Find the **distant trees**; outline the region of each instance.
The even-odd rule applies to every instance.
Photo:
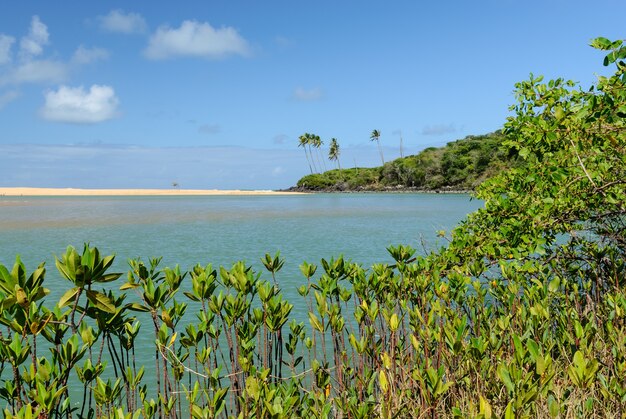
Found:
[[[376,141],[378,145],[379,152],[381,157],[382,164],[384,165],[384,158],[382,150],[379,139],[381,134],[379,130],[375,129],[371,132],[370,139],[372,141]]]
[[[321,155],[320,147],[325,144],[324,143],[318,134],[304,133],[299,138],[298,147],[302,147],[304,150],[311,174],[320,173],[323,167],[325,172],[327,170],[325,160]],[[339,169],[341,169],[339,161],[340,149],[339,144],[336,138],[332,138],[331,141],[328,153],[328,159],[337,163]],[[380,143],[380,130],[374,129],[370,136],[370,141],[376,141],[381,159],[383,166],[385,163],[383,152]],[[402,154],[402,137],[400,149]],[[316,150],[315,157],[313,151],[314,147]]]
[[[320,172],[322,167],[323,166],[324,166],[324,170],[326,170],[325,162],[321,155],[320,149],[323,144],[324,144],[319,135],[308,134],[310,135],[310,144],[315,148],[317,152],[316,154],[319,165]]]
[[[313,173],[313,169],[310,158],[309,157],[309,153],[307,150],[307,146],[309,146],[309,144],[308,133],[304,134],[299,137],[299,142],[298,147],[302,147],[304,150],[308,165],[309,165],[310,171],[312,175]],[[309,149],[310,151],[310,146]]]
[[[321,156],[320,148],[324,143],[321,139],[319,135],[308,133],[303,133],[299,138],[298,147],[303,147],[305,151],[305,155],[307,159],[311,173],[320,172],[322,167],[326,168],[324,160]],[[315,147],[316,151],[315,158],[311,149]]]
[[[334,161],[336,162],[339,170],[341,170],[340,162],[339,161],[340,149],[339,144],[336,138],[332,138],[330,144],[329,150],[329,154],[328,156],[329,160]]]
[[[506,169],[516,167],[522,163],[517,153],[503,145],[504,135],[498,131],[490,134],[471,136],[451,142],[440,148],[430,147],[415,155],[407,156],[386,162],[383,166],[364,168],[344,168],[340,172],[336,170],[304,176],[296,185],[313,190],[384,190],[388,188],[417,188],[425,190],[473,190],[485,180]],[[329,143],[329,160],[334,160],[335,153],[339,159],[339,150],[334,150],[332,138]]]

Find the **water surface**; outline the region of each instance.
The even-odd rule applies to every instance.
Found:
[[[254,264],[267,252],[274,254],[278,249],[286,260],[286,267],[296,267],[304,260],[312,262],[340,254],[366,265],[390,260],[385,249],[390,244],[408,244],[416,248],[436,245],[436,231],[450,229],[468,213],[479,207],[481,203],[463,194],[314,194],[310,195],[275,196],[71,197],[0,197],[0,263],[11,264],[16,254],[20,254],[27,265],[33,267],[41,261],[54,262],[53,255],[60,255],[68,244],[80,247],[86,241],[108,253],[116,253],[118,266],[124,269],[127,258],[163,256],[165,264],[179,263],[185,270],[197,263],[230,264],[239,259]]]
[[[386,250],[389,245],[408,244],[418,249],[438,247],[437,230],[449,230],[469,213],[483,204],[461,194],[316,194],[312,195],[264,196],[77,197],[0,197],[0,262],[10,269],[17,254],[21,255],[29,273],[44,260],[48,269],[45,286],[51,290],[47,303],[50,308],[71,285],[61,279],[54,265],[54,255],[60,256],[69,244],[81,249],[84,241],[98,247],[103,254],[117,254],[113,271],[126,272],[128,258],[163,257],[162,267],[178,263],[185,272],[198,263],[229,266],[236,261],[244,260],[262,272],[261,256],[280,251],[286,262],[277,278],[285,298],[295,304],[290,318],[307,323],[306,305],[296,291],[304,281],[298,267],[304,260],[318,264],[321,258],[327,259],[341,254],[367,268],[373,263],[393,263]],[[138,347],[153,348],[154,337],[150,332],[148,317],[137,313],[143,328],[136,341]],[[151,350],[137,352],[138,365],[153,365],[155,353]],[[69,383],[73,401],[80,400],[83,388],[76,379]],[[125,276],[109,285],[118,289]],[[187,315],[193,320],[191,305]],[[190,285],[183,283],[182,289],[188,290]],[[264,279],[270,280],[269,274],[264,274]],[[181,293],[177,299],[185,300]]]

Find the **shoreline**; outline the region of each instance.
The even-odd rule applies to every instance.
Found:
[[[314,190],[300,187],[293,187],[280,192],[306,193],[311,194],[319,193],[346,194],[366,194],[387,193],[408,194],[412,193],[433,194],[471,194],[475,191],[468,189],[455,189],[449,188],[431,189],[408,187],[395,187],[373,188],[367,188],[347,189],[343,190],[336,188],[327,188]]]
[[[60,188],[13,187],[0,187],[0,196],[14,197],[23,196],[214,196],[231,195],[235,196],[246,195],[285,195],[306,194],[303,192],[294,192],[267,190],[228,190],[208,189],[206,190],[198,189],[102,189]]]

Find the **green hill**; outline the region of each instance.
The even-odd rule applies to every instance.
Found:
[[[502,170],[517,164],[517,155],[503,146],[504,137],[499,131],[485,135],[469,136],[449,143],[445,146],[427,148],[418,154],[396,159],[378,167],[364,168],[336,169],[317,174],[312,174],[302,177],[293,189],[303,191],[372,191],[405,190],[441,191],[445,190],[464,191],[471,190],[488,178]]]

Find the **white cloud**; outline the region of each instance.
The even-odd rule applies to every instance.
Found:
[[[214,28],[208,23],[185,20],[178,29],[161,26],[150,38],[148,46],[144,52],[149,59],[165,59],[180,56],[189,56],[209,58],[220,58],[231,54],[247,56],[249,49],[247,41],[239,35],[237,31],[231,27]]]
[[[43,52],[43,48],[49,41],[49,35],[47,26],[42,22],[38,16],[33,16],[31,22],[29,30],[27,35],[21,38],[20,42],[19,55],[20,60],[16,63],[12,65],[6,66],[2,74],[0,74],[0,86],[8,84],[18,85],[22,83],[60,82],[66,79],[69,72],[69,68],[67,64],[59,60],[38,58]],[[12,45],[15,41],[15,38],[5,35],[0,35],[0,64],[8,64],[11,60],[11,51]]]
[[[60,86],[57,91],[49,91],[45,93],[45,102],[44,106],[41,110],[41,115],[44,119],[57,122],[80,123],[95,123],[104,121],[115,117],[117,113],[117,108],[119,101],[115,94],[113,88],[103,85],[92,85],[88,92],[81,86],[74,88],[66,86]]]
[[[79,64],[87,64],[95,62],[100,60],[104,60],[108,59],[109,55],[108,51],[104,49],[95,47],[93,48],[88,48],[80,45],[74,53],[72,58],[72,62]]]
[[[0,34],[0,65],[8,63],[11,61],[11,49],[14,42],[15,42],[15,38],[4,34]]]
[[[18,91],[12,90],[14,91],[10,91],[0,94],[0,110],[4,108],[7,104],[16,99],[20,95]]]
[[[5,76],[0,78],[0,85],[10,83],[14,84],[27,83],[54,82],[61,82],[67,78],[68,70],[67,65],[59,61],[47,60],[31,60],[23,63],[13,69],[10,73]]]
[[[32,17],[30,29],[28,35],[22,38],[20,42],[20,51],[23,56],[27,58],[39,55],[43,52],[43,46],[47,44],[49,36],[47,27],[36,15]]]
[[[147,31],[147,25],[143,17],[137,13],[126,13],[122,10],[116,9],[118,10],[112,10],[108,15],[98,17],[102,29],[113,32],[129,34],[136,33],[143,33]]]
[[[301,87],[297,87],[293,93],[292,97],[296,100],[301,101],[313,101],[320,100],[323,96],[323,92],[318,88],[313,88],[308,90]]]

